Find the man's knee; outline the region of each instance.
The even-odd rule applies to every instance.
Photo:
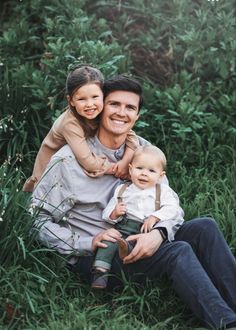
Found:
[[[196,218],[185,223],[188,225],[192,226],[192,230],[194,234],[200,233],[208,235],[216,231],[218,231],[218,226],[216,222],[213,218],[208,217],[205,217],[201,218]]]
[[[188,267],[188,263],[191,258],[195,258],[195,257],[194,253],[190,244],[184,241],[177,241],[173,243],[173,248],[170,254],[169,253],[168,267],[167,273],[168,271],[170,276],[171,275],[174,269],[180,269]]]
[[[218,231],[218,226],[216,222],[213,218],[207,217],[203,217],[205,218],[200,218],[194,219],[191,221],[195,221],[195,228],[197,233],[198,231],[204,234],[208,235],[215,232],[217,229]]]
[[[192,248],[190,244],[188,242],[182,241],[177,241],[179,242],[175,242],[174,245],[175,252],[177,259],[180,256],[182,256],[188,253],[189,255],[189,252],[192,252]]]

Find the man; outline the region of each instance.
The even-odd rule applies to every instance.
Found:
[[[226,243],[215,222],[208,218],[190,220],[180,227],[178,222],[173,221],[173,226],[166,226],[160,221],[151,232],[134,235],[127,238],[136,241],[136,245],[130,254],[121,262],[117,255],[113,262],[111,272],[119,276],[123,272],[131,281],[144,282],[146,278],[155,279],[167,276],[178,294],[207,326],[219,329],[234,329],[236,325],[236,264],[235,259]],[[55,249],[60,253],[74,256],[74,269],[79,271],[88,281],[91,277],[91,272],[94,259],[93,254],[97,247],[106,247],[102,240],[116,241],[120,236],[119,232],[100,219],[102,212],[107,204],[120,180],[110,175],[105,175],[96,179],[86,176],[68,146],[64,146],[52,158],[44,176],[37,186],[33,194],[32,205],[39,211],[35,224],[38,231],[38,239],[48,246]],[[98,154],[104,154],[112,161],[116,161],[122,157],[127,133],[133,126],[137,119],[142,100],[142,88],[135,80],[121,75],[109,80],[105,84],[104,107],[97,135],[88,141],[92,150]],[[117,276],[112,276],[109,280],[108,284],[111,288],[117,285]],[[169,241],[169,237],[175,234],[175,241]],[[141,140],[141,144],[146,143]]]

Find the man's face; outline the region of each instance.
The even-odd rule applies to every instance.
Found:
[[[126,134],[134,125],[139,116],[138,114],[139,108],[139,104],[140,96],[132,92],[124,91],[114,91],[109,94],[106,98],[104,102],[104,109],[102,113],[100,125],[104,130],[108,132],[113,134],[114,136]]]

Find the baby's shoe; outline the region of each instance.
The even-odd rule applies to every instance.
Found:
[[[108,271],[103,272],[103,271],[100,270],[95,268],[92,273],[93,273],[92,280],[91,288],[92,287],[94,289],[105,289],[107,287],[108,277]]]

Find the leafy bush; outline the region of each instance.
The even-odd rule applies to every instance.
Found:
[[[236,44],[234,39],[236,22],[233,1],[223,2],[193,1],[173,1],[165,2],[157,1],[149,3],[140,0],[125,2],[107,1],[89,2],[89,12],[96,10],[98,17],[106,17],[112,31],[113,39],[118,40],[125,50],[129,52],[133,62],[132,72],[140,76],[144,76],[145,86],[145,107],[141,120],[137,125],[137,131],[161,146],[166,150],[169,159],[183,159],[187,165],[202,166],[212,166],[218,157],[219,145],[235,146],[236,139],[235,130],[236,120],[235,113],[231,110],[236,108],[235,97],[235,85],[236,81],[235,68],[235,58]],[[174,140],[176,144],[169,142]]]
[[[107,75],[117,74],[119,68],[125,70],[127,62],[117,43],[107,44],[102,40],[106,26],[103,20],[96,22],[96,29],[91,27],[95,17],[88,18],[76,1],[64,2],[60,5],[55,1],[48,2],[35,0],[15,6],[13,1],[9,6],[14,24],[10,21],[4,22],[4,31],[0,39],[1,46],[4,50],[1,60],[1,69],[3,78],[1,82],[1,102],[2,116],[0,130],[0,147],[4,154],[14,157],[16,153],[23,153],[26,163],[33,152],[38,149],[40,143],[54,120],[65,107],[65,83],[68,66],[74,63],[88,63],[99,67]],[[54,19],[56,14],[57,20]]]

